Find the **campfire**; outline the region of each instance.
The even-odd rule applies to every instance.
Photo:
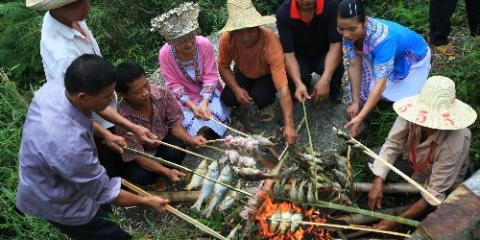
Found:
[[[324,223],[325,219],[320,216],[319,212],[315,211],[314,209],[304,210],[300,207],[292,203],[284,202],[274,203],[272,199],[266,194],[262,194],[263,204],[259,207],[255,217],[259,224],[260,229],[259,233],[261,238],[265,239],[281,240],[314,239],[326,240],[333,239],[329,230],[313,226],[300,226],[297,221],[306,221],[320,223]]]

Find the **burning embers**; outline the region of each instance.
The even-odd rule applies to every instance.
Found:
[[[326,221],[313,209],[304,211],[299,207],[291,203],[286,202],[274,203],[268,195],[264,195],[264,202],[258,209],[256,219],[259,223],[261,237],[276,240],[290,240],[311,239],[328,240],[333,239],[331,236],[330,231],[318,227],[307,225],[302,225],[300,221],[304,221],[320,223],[324,223]]]

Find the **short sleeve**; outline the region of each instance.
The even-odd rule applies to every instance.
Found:
[[[292,33],[291,27],[286,18],[282,15],[286,14],[282,12],[282,7],[280,7],[277,11],[276,15],[277,21],[276,23],[280,39],[281,44],[283,48],[284,53],[290,53],[294,52],[294,39]]]
[[[357,55],[354,47],[352,42],[348,40],[344,39],[343,40],[343,45],[345,49],[345,53],[348,59],[354,59]]]
[[[339,33],[337,29],[337,21],[336,23],[337,15],[337,10],[338,6],[336,2],[335,1],[331,1],[331,6],[326,14],[327,19],[328,23],[328,38],[330,43],[335,43],[340,42],[342,41],[342,37]]]
[[[272,32],[265,32],[268,36],[268,49],[266,58],[269,65],[275,87],[277,90],[283,87],[288,85],[288,81],[285,68],[285,62],[281,44],[277,36]]]
[[[380,80],[378,79],[384,78],[388,80],[393,80],[394,66],[394,62],[396,50],[397,46],[395,42],[389,39],[386,39],[374,48],[372,56],[373,60],[373,66],[374,76],[375,80]]]
[[[231,39],[230,32],[224,32],[221,36],[219,41],[218,58],[218,62],[219,68],[230,68],[230,64],[232,63],[233,59],[231,45],[230,40],[231,42]]]

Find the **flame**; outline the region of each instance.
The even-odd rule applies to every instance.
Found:
[[[325,219],[321,217],[319,212],[315,211],[314,209],[304,210],[292,203],[286,202],[274,203],[272,199],[265,193],[261,193],[260,198],[263,198],[263,204],[258,209],[255,218],[258,222],[260,227],[260,234],[263,239],[267,238],[274,240],[299,240],[308,236],[308,239],[331,240],[333,239],[330,233],[330,231],[316,226],[304,225],[300,225],[294,233],[289,228],[283,235],[277,230],[273,232],[269,224],[270,220],[269,219],[277,210],[283,213],[289,211],[293,214],[295,213],[299,213],[303,215],[303,221],[307,221],[320,223],[324,223]]]

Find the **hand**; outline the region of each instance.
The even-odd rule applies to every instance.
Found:
[[[186,176],[186,174],[176,169],[171,169],[167,175],[166,177],[171,181],[169,182],[175,183],[180,182],[181,178],[185,176]]]
[[[142,144],[146,143],[147,144],[152,145],[152,146],[156,144],[156,141],[158,137],[145,127],[139,125],[135,125],[135,128],[131,130],[137,137]]]
[[[304,102],[306,100],[311,98],[308,93],[307,89],[303,83],[301,85],[296,87],[295,94],[295,98],[300,102]]]
[[[196,136],[191,137],[189,140],[188,144],[194,147],[197,147],[203,144],[207,141],[204,136],[200,135],[196,135]]]
[[[357,102],[351,102],[348,108],[347,109],[347,113],[350,118],[351,119],[352,119],[357,116],[360,110],[359,103]]]
[[[372,184],[372,187],[368,195],[369,201],[369,208],[370,210],[381,209],[381,204],[383,196],[383,185],[384,187],[383,179],[377,176],[374,180]]]
[[[200,111],[202,116],[199,117],[207,120],[211,118],[211,112],[209,108],[208,109],[209,101],[206,99],[199,104]]]
[[[391,221],[383,220],[378,223],[374,225],[374,229],[375,228],[379,230],[391,230],[398,226],[398,223]]]
[[[284,138],[288,144],[289,145],[293,145],[296,140],[297,140],[298,136],[298,134],[296,130],[291,126],[286,126],[284,129],[283,134]]]
[[[151,197],[147,197],[147,200],[146,205],[150,207],[155,210],[160,212],[165,210],[165,206],[169,203],[169,200],[156,196],[149,196]]]
[[[253,99],[250,96],[246,90],[240,87],[234,92],[237,101],[241,104],[251,104],[253,103]]]
[[[352,137],[356,137],[358,133],[359,128],[362,122],[363,122],[363,118],[358,115],[357,115],[347,123],[344,127],[345,128],[350,130],[350,134]]]
[[[315,103],[319,103],[319,102],[324,100],[329,96],[330,90],[330,82],[322,78],[315,84],[313,91],[312,96],[314,99]]]
[[[122,137],[111,133],[106,136],[105,135],[104,144],[107,146],[111,149],[120,154],[123,154],[123,147],[127,147],[127,143],[124,137]]]

